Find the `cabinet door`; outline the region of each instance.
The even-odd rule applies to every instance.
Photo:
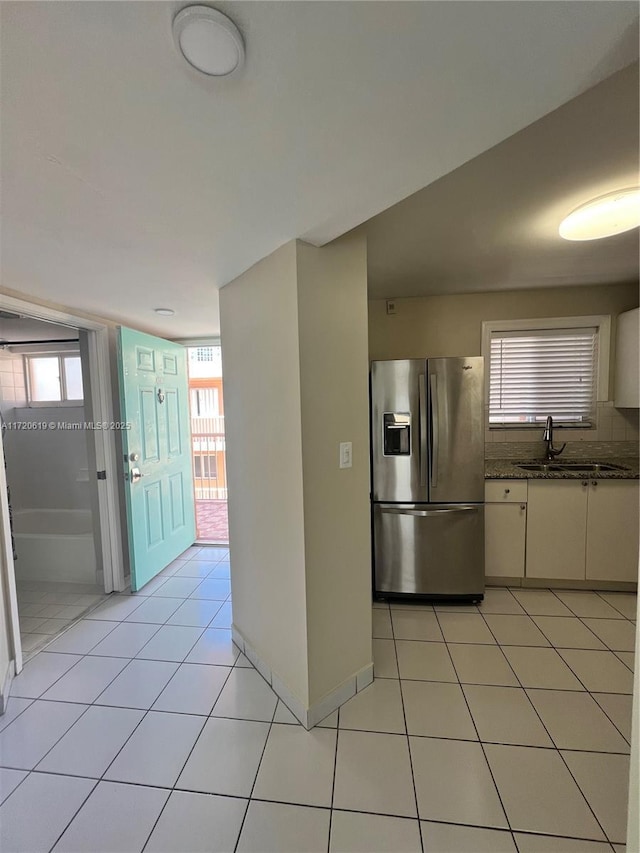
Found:
[[[585,579],[585,552],[588,488],[588,481],[572,480],[556,480],[552,481],[530,480],[528,486],[526,553],[526,576],[536,578]]]
[[[638,550],[639,486],[637,480],[593,480],[589,487],[586,558],[586,578],[595,580],[638,581]]]
[[[524,577],[525,566],[526,504],[514,503],[499,504],[489,503],[485,505],[485,573],[487,577]]]

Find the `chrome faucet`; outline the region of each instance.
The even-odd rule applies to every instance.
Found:
[[[543,434],[543,441],[546,442],[546,447],[545,460],[553,460],[554,458],[562,453],[566,446],[566,442],[558,449],[553,448],[553,421],[552,416],[547,416],[546,423]]]

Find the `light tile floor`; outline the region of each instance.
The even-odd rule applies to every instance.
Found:
[[[38,581],[22,582],[17,579],[16,586],[20,621],[23,658],[26,661],[85,613],[107,597],[102,589],[94,585],[50,581],[44,582]]]
[[[4,853],[51,851],[190,853],[201,851],[410,853],[619,853],[624,849],[631,700],[634,595],[490,589],[481,607],[375,603],[373,613],[376,681],[312,731],[306,733],[230,639],[229,553],[223,548],[191,548],[137,595],[113,595],[31,660],[14,683],[8,711],[0,720],[0,844]]]

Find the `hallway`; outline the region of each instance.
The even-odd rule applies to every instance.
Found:
[[[395,853],[620,853],[624,851],[635,606],[634,594],[490,589],[482,607],[373,604],[375,682],[309,733],[304,730],[232,642],[228,549],[193,547],[138,594],[113,595],[35,657],[15,680],[7,713],[0,720],[0,846],[4,853],[63,851],[102,853],[229,851],[264,853],[391,851]]]

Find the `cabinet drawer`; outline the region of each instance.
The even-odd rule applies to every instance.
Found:
[[[485,501],[489,503],[527,503],[527,482],[525,479],[521,480],[506,480],[491,480],[485,482]]]

